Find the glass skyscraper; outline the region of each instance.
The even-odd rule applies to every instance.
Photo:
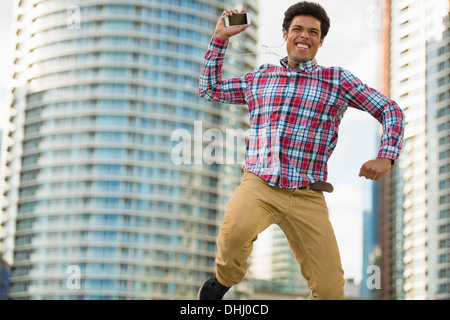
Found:
[[[8,293],[9,273],[10,269],[8,264],[4,261],[2,257],[0,255],[0,300],[4,300],[8,299]],[[2,223],[5,218],[5,216],[4,212],[0,209],[0,252],[2,251],[3,247],[2,237],[4,233],[4,229],[3,228]],[[0,151],[2,148],[2,137],[3,133],[1,129],[0,131]],[[1,151],[0,153],[0,164],[1,162]]]
[[[249,272],[252,278],[252,286],[257,289],[265,290],[274,294],[274,298],[277,294],[288,293],[295,294],[299,297],[308,297],[309,291],[306,281],[300,274],[299,265],[294,256],[284,233],[277,225],[271,225],[268,229],[258,236],[258,242],[255,243],[254,250],[250,258],[251,262]]]
[[[375,201],[382,199],[385,209],[381,211],[380,219],[387,228],[380,231],[382,244],[381,249],[385,267],[380,268],[390,283],[382,287],[386,298],[409,299],[450,299],[450,293],[450,124],[450,79],[449,75],[450,63],[449,3],[445,0],[428,1],[422,0],[385,0],[387,11],[385,26],[389,34],[385,59],[388,64],[385,81],[392,97],[404,110],[406,117],[406,127],[403,151],[390,174],[383,182],[384,186]]]
[[[113,0],[103,1],[81,0],[23,0],[17,2],[14,17],[14,64],[8,125],[4,150],[2,208],[5,214],[3,242],[4,259],[11,264],[9,298],[14,299],[178,299],[195,298],[198,288],[214,271],[217,229],[226,203],[241,177],[239,160],[244,152],[235,140],[225,140],[227,130],[247,129],[248,114],[245,108],[208,103],[197,96],[198,80],[202,61],[219,16],[224,9],[242,7],[252,14],[252,27],[229,42],[224,77],[239,76],[255,68],[255,58],[247,54],[257,51],[257,0],[226,1],[204,0]],[[187,147],[178,153],[180,144]],[[177,132],[185,133],[182,140]],[[220,161],[226,154],[228,161]]]

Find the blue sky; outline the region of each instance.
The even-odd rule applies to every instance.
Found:
[[[349,109],[342,122],[339,133],[339,143],[329,162],[329,181],[335,186],[335,192],[326,195],[330,214],[340,248],[345,275],[360,280],[362,271],[362,211],[371,209],[371,182],[357,176],[363,163],[376,157],[379,143],[377,139],[378,122],[363,112]],[[379,40],[379,26],[377,18],[380,11],[376,0],[317,0],[327,11],[331,20],[331,29],[316,57],[319,64],[325,66],[338,66],[346,68],[370,86],[380,89],[380,62],[381,44]],[[283,42],[281,27],[284,11],[298,1],[280,0],[259,0],[260,7],[259,26],[259,43],[258,52],[264,51],[261,45],[266,45],[281,56],[285,55],[285,46]],[[10,74],[11,50],[11,18],[12,0],[1,0],[0,5],[0,42],[2,46],[0,53],[0,129],[4,126],[5,117],[3,113],[7,103],[7,92]],[[280,58],[274,55],[259,54],[258,63],[271,63],[278,64]]]

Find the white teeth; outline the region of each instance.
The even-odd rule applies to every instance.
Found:
[[[307,48],[305,49],[309,48],[309,46],[304,44],[299,43],[298,42],[296,46],[300,48]]]

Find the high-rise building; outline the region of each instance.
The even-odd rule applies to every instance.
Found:
[[[256,52],[258,0],[225,1],[207,0],[114,0],[102,1],[80,0],[16,0],[14,17],[14,61],[12,85],[2,175],[3,187],[1,209],[5,212],[3,257],[11,266],[9,294],[10,299],[169,299],[194,298],[200,285],[214,272],[217,230],[227,200],[240,180],[240,154],[246,150],[237,149],[235,140],[224,140],[228,129],[246,129],[249,114],[245,108],[209,103],[197,95],[201,64],[218,18],[225,8],[240,6],[252,14],[252,27],[230,41],[224,77],[238,76],[255,68],[255,59],[247,53]]]
[[[8,299],[8,291],[9,277],[10,267],[2,258],[0,254],[0,300],[4,300]],[[4,233],[3,225],[2,223],[5,218],[5,215],[3,211],[0,207],[0,253],[4,245],[3,244],[2,240]],[[2,138],[3,132],[4,131],[0,130],[0,150],[2,150]],[[1,162],[1,151],[0,153],[0,164]],[[2,183],[1,179],[0,181],[0,185]]]
[[[305,279],[300,274],[300,267],[291,250],[285,235],[283,231],[276,225],[272,225],[257,237],[259,238],[251,257],[250,274],[253,279],[252,286],[258,289],[262,289],[280,294],[289,292],[298,296],[309,295],[309,290]]]
[[[0,256],[0,300],[7,300],[8,298],[9,274],[10,276],[10,267]]]
[[[406,126],[403,151],[390,174],[381,181],[379,186],[379,198],[374,200],[381,203],[379,214],[381,259],[380,266],[383,278],[389,280],[381,287],[382,297],[402,299],[450,299],[450,138],[450,113],[449,104],[450,82],[449,3],[445,0],[426,1],[422,0],[385,0],[385,30],[386,34],[385,49],[385,90],[404,110],[406,117]]]
[[[379,251],[378,234],[378,227],[376,210],[372,210],[370,211],[364,211],[363,216],[363,252],[362,275],[360,290],[360,298],[369,299],[378,298],[378,291],[372,280],[374,278],[372,273],[374,270],[372,266],[375,266],[377,261]]]

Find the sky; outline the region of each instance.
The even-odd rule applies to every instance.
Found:
[[[364,112],[348,109],[339,129],[339,142],[329,162],[328,181],[334,185],[335,192],[325,195],[331,219],[340,249],[345,277],[359,281],[362,276],[362,219],[364,210],[371,210],[371,181],[358,177],[359,170],[363,163],[376,157],[379,144],[377,131],[380,126],[376,120]],[[378,0],[315,0],[325,8],[331,20],[331,28],[316,57],[319,65],[326,66],[340,66],[350,71],[368,85],[377,89],[381,89],[380,82],[381,72],[380,63],[381,44],[379,40],[380,27],[379,20],[380,8],[376,5]],[[258,64],[267,63],[279,64],[280,58],[286,55],[281,27],[285,9],[298,1],[280,0],[259,0],[259,39],[258,52],[266,52],[262,46],[269,46],[271,51],[279,55],[263,53],[257,56]],[[1,0],[0,5],[0,41],[1,45],[0,56],[0,129],[4,127],[6,119],[4,113],[7,103],[7,93],[11,71],[11,31],[12,0]]]

